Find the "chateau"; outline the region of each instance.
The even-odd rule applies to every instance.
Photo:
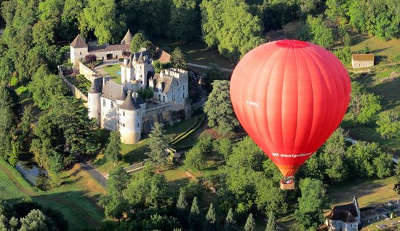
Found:
[[[88,55],[95,55],[97,60],[103,60],[105,63],[108,60],[124,59],[120,64],[121,84],[114,82],[110,76],[102,76],[94,71],[91,76],[84,76],[91,81],[91,86],[88,92],[87,99],[87,103],[89,114],[89,118],[93,118],[97,120],[100,127],[110,130],[119,130],[121,135],[121,142],[128,144],[132,144],[138,142],[141,138],[142,132],[150,130],[154,122],[171,121],[171,113],[181,111],[187,111],[188,85],[188,71],[174,68],[163,70],[159,73],[155,73],[153,65],[153,59],[144,48],[139,52],[131,54],[129,50],[132,36],[129,30],[120,44],[97,47],[92,47],[88,46],[84,39],[79,35],[74,39],[70,46],[70,59],[75,68],[79,67],[81,75],[83,68],[89,69],[81,61]],[[139,96],[139,90],[149,88],[155,93],[152,99],[145,101]],[[164,53],[162,53],[163,58],[170,56]]]

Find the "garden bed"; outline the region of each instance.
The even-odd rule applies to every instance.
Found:
[[[67,80],[72,84],[76,86],[83,94],[87,95],[88,93],[88,89],[90,88],[91,84],[92,83],[88,80],[82,75],[78,75],[72,76],[74,75],[69,75],[65,77],[67,78]]]

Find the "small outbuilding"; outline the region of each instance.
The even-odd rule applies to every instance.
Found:
[[[325,224],[328,228],[328,231],[359,231],[359,226],[361,222],[360,215],[360,211],[358,201],[356,197],[354,197],[352,203],[347,204],[333,207],[331,211],[326,217]]]
[[[373,67],[374,65],[374,54],[352,54],[352,67],[355,68],[364,68]]]

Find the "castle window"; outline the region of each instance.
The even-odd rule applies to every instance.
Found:
[[[137,124],[138,128],[139,126],[139,121]]]
[[[125,127],[125,124],[123,122],[122,126]]]
[[[123,116],[125,116],[125,111],[123,111]]]
[[[107,100],[103,99],[103,107],[107,106],[106,105],[106,101]]]
[[[114,108],[114,105],[112,101],[111,104],[111,108]]]

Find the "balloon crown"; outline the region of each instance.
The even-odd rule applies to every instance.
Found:
[[[303,48],[309,46],[309,44],[307,42],[298,40],[280,40],[276,42],[277,45],[281,47],[298,48]]]

